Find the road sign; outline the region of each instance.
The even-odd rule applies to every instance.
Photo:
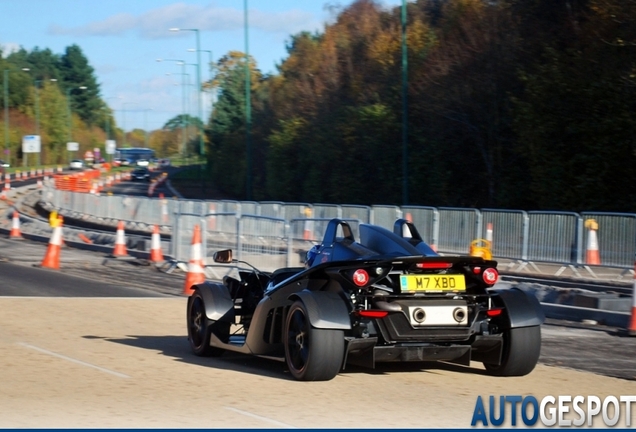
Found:
[[[67,142],[67,150],[70,151],[78,151],[79,149],[79,143],[75,142]]]
[[[29,135],[23,136],[22,143],[22,149],[23,153],[40,153],[41,149],[41,140],[39,135]]]
[[[116,141],[114,140],[106,140],[105,152],[110,155],[115,154],[116,146]]]

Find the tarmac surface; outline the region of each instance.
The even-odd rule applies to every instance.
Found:
[[[373,370],[349,367],[330,382],[304,383],[294,381],[280,362],[228,353],[219,358],[200,358],[191,354],[186,337],[185,317],[184,272],[164,273],[143,258],[111,258],[107,251],[76,249],[70,243],[61,249],[61,271],[33,267],[41,262],[48,244],[44,242],[8,239],[0,233],[0,386],[0,427],[19,428],[62,427],[260,428],[323,427],[354,428],[403,428],[469,427],[478,395],[486,400],[489,395],[534,395],[538,400],[548,395],[636,395],[636,338],[623,337],[620,327],[548,319],[542,327],[542,353],[537,367],[528,377],[496,378],[485,375],[482,365],[474,363],[468,368],[439,363],[387,364]],[[632,409],[632,426],[636,420],[636,409]],[[625,412],[618,426],[625,426]],[[604,426],[597,417],[595,426]],[[511,426],[509,417],[503,426]]]

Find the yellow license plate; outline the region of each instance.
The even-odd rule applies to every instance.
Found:
[[[465,291],[466,287],[465,283],[465,279],[463,275],[401,275],[400,280],[401,292],[442,292]]]

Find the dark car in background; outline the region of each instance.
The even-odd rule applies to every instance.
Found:
[[[131,179],[134,181],[138,180],[145,181],[149,181],[150,179],[150,172],[147,168],[143,167],[139,167],[132,171],[131,175]]]

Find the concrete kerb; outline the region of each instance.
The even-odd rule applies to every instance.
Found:
[[[593,321],[599,324],[622,328],[627,328],[630,317],[630,313],[624,312],[607,311],[605,310],[579,307],[566,305],[546,303],[540,303],[547,318],[581,322],[586,320]]]

